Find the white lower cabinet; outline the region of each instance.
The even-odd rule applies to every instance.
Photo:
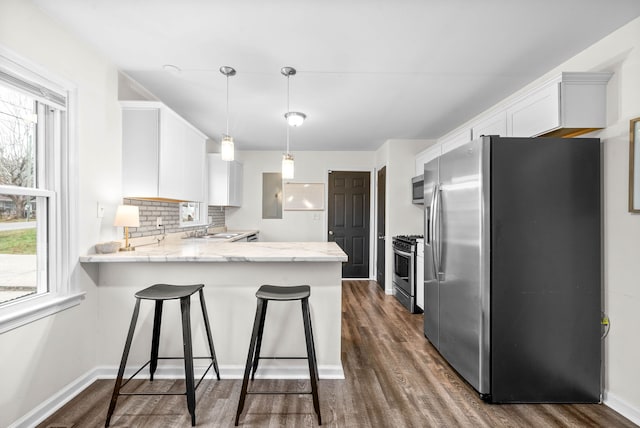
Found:
[[[199,131],[170,109],[159,102],[133,101],[122,102],[123,156],[123,196],[134,198],[155,198],[182,201],[204,201],[206,196],[205,192],[206,168],[206,136]]]
[[[240,207],[242,203],[243,169],[242,163],[235,161],[225,161],[221,159],[221,155],[217,153],[211,153],[207,155],[208,162],[209,192],[208,204],[218,206],[227,206]]]

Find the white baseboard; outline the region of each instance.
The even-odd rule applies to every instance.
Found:
[[[39,405],[28,413],[11,424],[8,428],[27,428],[36,426],[64,405],[82,391],[94,382],[97,378],[94,370],[89,371],[84,375],[78,378]]]
[[[616,396],[608,391],[605,390],[603,396],[603,403],[607,406],[619,413],[623,416],[630,420],[637,425],[640,425],[640,409],[632,405]]]
[[[28,413],[11,424],[8,428],[28,428],[36,426],[71,400],[98,379],[116,379],[118,366],[103,366],[94,368],[72,382]],[[290,362],[286,367],[275,364],[261,364],[255,378],[266,379],[309,379],[308,365],[304,364],[297,365]],[[177,365],[158,367],[154,377],[158,379],[178,379],[184,377],[184,367]],[[319,379],[326,379],[337,380],[345,378],[342,365],[318,366]],[[241,379],[244,374],[244,366],[219,366],[221,379]],[[194,375],[197,380],[202,376],[206,367],[194,367]],[[139,373],[136,378],[149,378],[148,368]],[[125,377],[131,376],[139,367],[125,369]],[[214,379],[215,374],[212,368],[206,375],[206,379]]]

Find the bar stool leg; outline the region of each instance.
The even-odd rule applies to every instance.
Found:
[[[191,333],[190,316],[190,297],[191,296],[180,298],[182,317],[183,343],[184,357],[187,406],[190,414],[191,414],[191,425],[195,427],[195,395],[194,378],[193,359]]]
[[[207,337],[210,353],[212,360],[214,369],[218,380],[220,380],[220,375],[216,356],[212,338],[211,330],[204,298],[203,290],[202,289],[199,291],[199,295],[202,311]]]
[[[134,309],[129,329],[118,372],[112,396],[109,407],[105,424],[105,428],[109,426],[111,417],[115,409],[120,390],[122,384],[122,380],[132,341],[139,313],[140,299],[136,299],[136,303]]]
[[[156,300],[155,303],[155,310],[153,327],[152,340],[151,354],[150,359],[150,381],[153,381],[154,374],[157,368],[158,354],[161,325],[163,302],[162,300]]]
[[[308,298],[304,298],[302,301],[302,311],[304,324],[306,344],[309,367],[311,387],[314,407],[318,417],[318,424],[322,425],[320,408],[318,390],[318,374],[316,357],[311,324]]]
[[[262,341],[265,321],[267,310],[268,300],[263,300],[263,304],[260,316],[258,335],[257,342],[253,358],[253,367],[251,377],[252,382],[255,378],[255,374],[257,370],[261,348]]]
[[[249,376],[256,349],[256,345],[261,318],[263,310],[263,299],[258,299],[252,334],[250,342],[248,354],[246,362],[242,385],[240,395],[238,407],[235,420],[235,426],[238,426],[240,416],[243,410],[247,391]]]

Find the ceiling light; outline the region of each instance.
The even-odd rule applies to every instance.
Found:
[[[178,66],[171,64],[166,64],[162,66],[163,70],[176,75],[180,74],[182,70]]]
[[[288,124],[295,127],[299,126],[303,123],[306,118],[306,114],[299,112],[293,112],[289,111],[284,115],[286,119]]]
[[[290,137],[289,124],[289,117],[293,117],[296,115],[291,115],[289,104],[290,99],[289,92],[289,77],[296,74],[296,70],[292,67],[284,67],[280,70],[282,74],[287,77],[287,112],[285,116],[287,122],[286,131],[286,152],[283,156],[282,163],[282,179],[294,179],[294,159],[289,150]],[[301,124],[304,119],[304,114],[302,120],[297,125]],[[299,116],[295,117],[299,120]]]
[[[227,77],[226,88],[226,134],[224,134],[221,143],[221,159],[227,161],[234,161],[234,145],[233,138],[229,134],[229,77],[235,75],[236,71],[234,68],[227,66],[220,67],[220,72]]]

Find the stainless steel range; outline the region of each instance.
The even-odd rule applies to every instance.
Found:
[[[412,313],[417,313],[422,312],[416,304],[416,269],[417,239],[422,237],[422,235],[401,235],[393,237],[392,243],[394,255],[393,270],[393,294],[400,302],[404,306]]]

